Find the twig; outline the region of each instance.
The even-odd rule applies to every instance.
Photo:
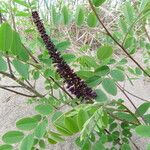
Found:
[[[137,109],[137,108],[130,98],[128,96],[124,90],[119,86],[121,85],[116,84],[117,86],[120,90],[126,97],[130,102],[135,109],[136,111]]]
[[[33,88],[33,86],[31,84],[28,80],[25,80],[30,87]]]
[[[10,74],[0,71],[0,75],[1,74],[8,77],[9,78],[15,81],[19,84],[21,85],[29,91],[33,93],[38,97],[42,98],[44,96],[39,93],[34,89],[30,87],[21,81],[19,80],[14,76],[13,76]]]
[[[134,116],[134,117],[140,125],[140,122],[137,117],[136,117],[134,113],[133,114],[131,110],[130,112],[130,109],[128,107],[121,103],[117,101],[113,100],[112,102],[113,102],[126,108],[131,115]]]
[[[137,150],[140,150],[137,146],[132,140],[133,139],[129,138],[131,142]]]
[[[8,55],[6,56],[9,69],[10,74],[13,76],[13,72],[11,66],[10,60]],[[7,52],[7,54],[8,54],[8,53]]]
[[[125,96],[129,101],[135,109],[137,112],[138,114],[137,107],[135,105],[126,93],[118,84],[116,84],[117,86],[120,90]],[[146,123],[143,117],[139,114],[144,123],[146,124]]]
[[[146,102],[150,102],[149,101],[138,96],[130,92],[124,88],[122,88],[122,87],[118,84],[120,87],[121,88],[123,89],[121,90],[123,90],[134,97]]]
[[[130,122],[132,121],[127,121],[118,117],[111,113],[107,110],[106,111],[109,115],[117,120],[121,121],[125,121],[131,124],[138,125],[140,124],[138,120],[138,123]]]
[[[4,85],[0,85],[1,87],[10,88],[25,88],[21,86],[10,86]]]
[[[25,94],[11,89],[1,86],[0,87],[0,88],[11,92],[22,96],[36,98],[34,97],[39,97],[35,95],[34,96]]]

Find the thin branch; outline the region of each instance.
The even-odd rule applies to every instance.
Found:
[[[27,97],[33,97],[31,98],[39,97],[35,95],[35,96],[25,94],[11,89],[1,86],[0,87],[0,88],[8,91],[22,96]]]
[[[134,97],[139,99],[140,100],[147,102],[149,102],[149,101],[138,96],[130,92],[124,88],[122,88],[122,87],[118,84],[120,87],[121,88],[123,89],[121,90],[123,90],[127,93],[133,96]]]
[[[116,84],[117,86],[120,90],[126,97],[130,102],[135,109],[136,111],[137,109],[137,108],[130,98],[128,96],[124,90],[119,86],[121,85]]]
[[[33,88],[33,86],[31,84],[28,80],[25,80],[30,87]]]
[[[130,112],[130,109],[128,107],[121,103],[117,101],[113,100],[112,102],[113,102],[126,108],[128,112],[129,113],[137,120],[138,124],[141,124],[137,117],[136,117],[134,113],[133,114],[131,110]]]
[[[116,83],[117,86],[120,90],[125,96],[129,101],[131,104],[135,109],[141,118],[146,125],[145,119],[139,114],[141,113],[138,113],[137,108],[130,98],[122,88],[117,84]]]
[[[122,122],[127,121],[116,116],[112,113],[111,113],[107,110],[105,111],[113,118],[120,121],[124,121]],[[137,125],[141,124],[139,122],[137,123],[133,123],[135,122],[128,121],[128,123],[136,125]]]
[[[131,138],[129,138],[131,143],[132,143],[137,150],[140,150],[138,147]]]
[[[56,82],[54,78],[50,77],[51,80],[63,91],[72,99],[74,99],[68,91],[67,93],[67,90],[63,87],[57,82]],[[49,80],[49,79],[48,78],[48,80]]]
[[[21,86],[10,86],[4,85],[0,85],[1,87],[10,88],[25,88]]]
[[[101,20],[96,10],[91,1],[92,0],[88,0],[91,7],[98,20],[103,27],[107,33],[110,38],[111,36],[111,38],[124,52],[139,68],[149,77],[150,77],[150,74],[146,72],[142,66],[132,57],[122,45],[122,44],[119,43],[113,36],[110,32],[105,26],[103,22]]]
[[[8,66],[10,74],[13,76],[13,72],[11,66],[10,60],[8,55],[6,56],[7,60]]]
[[[10,74],[0,71],[0,75],[1,74],[8,77],[9,78],[15,81],[19,84],[21,85],[29,91],[35,94],[36,96],[41,98],[44,97],[44,96],[39,93],[34,89],[30,87],[23,82],[19,80],[14,76],[13,76]]]

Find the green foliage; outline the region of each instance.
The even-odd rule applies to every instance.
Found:
[[[21,0],[13,0],[14,2],[20,5],[27,7],[29,7],[29,6],[25,1]]]
[[[13,36],[12,45],[11,43],[11,48],[10,48],[12,53],[17,56],[20,57],[18,58],[24,61],[30,60],[29,59],[29,57],[26,49],[21,42],[21,40],[19,34],[17,32],[13,31],[12,36]]]
[[[18,143],[24,138],[24,134],[22,132],[18,131],[10,131],[6,133],[2,136],[2,139],[5,143],[10,144]]]
[[[11,145],[5,144],[0,146],[0,150],[13,150],[13,147]]]
[[[10,25],[7,23],[3,23],[0,28],[0,50],[6,52],[12,53],[20,58],[21,60],[26,61],[29,59],[28,53],[26,52],[25,48],[21,42],[19,34],[11,29]],[[5,40],[6,39],[8,40]]]
[[[105,148],[101,141],[101,140],[97,142],[96,142],[93,147],[92,150],[97,150],[102,149],[100,150],[105,150]]]
[[[37,123],[38,122],[34,119],[29,117],[28,118],[24,118],[16,122],[16,127],[21,130],[28,130],[26,131],[34,129],[36,127]]]
[[[87,22],[88,26],[92,28],[97,26],[97,19],[94,13],[92,12],[90,13],[89,14],[87,20]]]
[[[81,6],[77,8],[76,13],[76,23],[79,27],[80,26],[83,24],[84,20],[84,11]]]
[[[62,8],[62,12],[63,20],[64,25],[68,25],[70,21],[70,16],[69,11],[67,6],[65,6]]]
[[[124,81],[125,79],[125,77],[123,71],[122,71],[118,69],[114,69],[116,70],[112,70],[111,73],[110,73],[112,78],[117,81]]]
[[[0,28],[0,51],[6,51],[4,52],[9,51],[10,51],[11,46],[13,38],[13,31],[11,29],[10,25],[7,23],[3,23]]]
[[[100,89],[99,89],[97,90],[96,91],[97,95],[96,100],[98,102],[106,102],[108,99],[105,93]]]
[[[93,4],[97,7],[98,7],[103,4],[106,0],[93,0]]]
[[[88,119],[89,118],[88,114],[85,110],[81,109],[78,114],[77,120],[79,129],[81,130],[82,129],[84,124]]]
[[[113,80],[109,78],[105,78],[102,83],[102,85],[105,90],[105,91],[114,96],[118,95],[117,94],[117,88],[114,81]]]
[[[96,62],[92,60],[95,59],[89,56],[82,56],[78,58],[77,61],[78,62],[83,66],[86,67],[94,67],[94,68],[98,66]]]
[[[125,5],[124,9],[124,13],[126,17],[127,21],[127,22],[130,26],[133,22],[135,16],[134,7],[133,8],[131,2],[126,2]]]
[[[127,144],[123,144],[121,148],[121,150],[131,150],[130,146]]]
[[[53,107],[49,105],[44,104],[46,105],[42,104],[41,105],[37,105],[35,108],[36,111],[42,115],[50,115],[48,114],[52,113],[53,109]]]
[[[51,15],[52,13],[52,19],[53,23],[55,26],[59,24],[57,23],[60,23],[60,14],[57,13],[55,6],[52,6],[52,10]]]
[[[28,79],[29,77],[29,68],[28,64],[25,64],[20,61],[16,59],[15,58],[12,62],[12,63],[16,70],[24,79]]]
[[[65,41],[61,42],[56,45],[56,48],[61,51],[64,50],[65,50],[71,45],[70,41],[66,40],[68,41]]]
[[[0,71],[4,71],[3,72],[7,71],[7,64],[4,59],[0,56]]]
[[[78,132],[79,131],[78,126],[76,122],[77,121],[73,119],[75,118],[69,117],[65,117],[64,122],[65,120],[65,127],[73,134]]]
[[[150,126],[142,125],[141,125],[137,127],[136,128],[135,130],[137,134],[143,137],[150,137]]]
[[[34,138],[33,134],[29,134],[31,135],[28,135],[23,139],[21,143],[20,150],[30,150],[32,148],[34,140]]]
[[[144,103],[137,108],[136,113],[135,111],[136,116],[142,116],[147,112],[150,107],[150,103],[149,102],[145,102],[147,103]]]
[[[105,46],[107,45],[100,47],[97,51],[97,56],[99,60],[104,60],[108,58],[113,54],[113,50],[111,46]]]
[[[44,120],[37,126],[36,125],[35,132],[34,133],[37,138],[42,138],[46,132],[46,129],[48,125],[48,121],[46,119]]]

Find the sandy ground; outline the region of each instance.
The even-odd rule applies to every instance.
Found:
[[[26,102],[26,98],[9,92],[2,90],[0,90],[0,136],[4,134],[6,131],[15,129],[15,121],[25,116],[35,114],[35,112],[32,105],[28,105]],[[148,100],[149,99],[150,101],[150,85],[148,81],[144,81],[143,79],[138,79],[140,80],[135,81],[133,86],[129,83],[127,82],[124,87],[134,94],[139,96]],[[69,149],[74,150],[76,149],[70,138],[69,140],[64,143],[59,144],[54,146],[50,146],[47,150],[71,150]],[[133,138],[133,140],[138,146],[140,150],[146,150],[146,145],[149,141],[150,144],[150,140],[146,139],[142,139],[135,135]],[[13,82],[6,78],[2,78],[2,79],[0,82],[1,85],[11,85],[14,83]],[[139,100],[132,96],[130,96],[130,97],[134,103],[138,106],[143,102]],[[132,110],[134,110],[130,103],[126,100],[125,102],[128,107],[132,108]],[[44,90],[42,85],[40,83],[40,86],[37,88],[41,91]],[[117,97],[124,97],[120,91],[119,94]]]

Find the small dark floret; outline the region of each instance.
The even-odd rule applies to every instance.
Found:
[[[57,50],[55,46],[52,42],[50,38],[46,33],[46,31],[42,22],[41,21],[37,11],[33,11],[32,14],[33,20],[35,24],[36,25],[41,37],[43,40],[47,49],[48,49],[49,54],[52,59],[53,63],[54,63],[56,68],[57,68],[57,71],[62,78],[64,79],[64,83],[68,84],[67,85],[67,89],[73,94],[76,95],[77,98],[88,99],[92,99],[96,97],[97,96],[95,92],[90,88],[87,86],[85,82],[78,77],[70,67],[64,60],[61,56],[59,52]]]

